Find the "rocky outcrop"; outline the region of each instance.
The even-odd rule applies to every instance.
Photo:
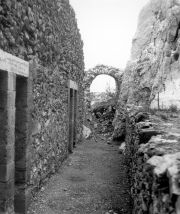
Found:
[[[124,101],[138,105],[145,104],[149,105],[154,98],[157,92],[163,91],[163,85],[169,74],[170,75],[175,66],[175,65],[179,66],[180,43],[180,36],[179,32],[180,28],[180,1],[168,0],[151,0],[142,10],[139,16],[139,21],[137,31],[133,40],[132,45],[131,58],[127,65],[127,67],[123,79],[122,86],[121,95]]]
[[[180,0],[151,0],[142,10],[139,16],[139,20],[137,30],[132,43],[131,57],[128,63],[123,76],[120,95],[119,98],[119,106],[130,104],[141,105],[145,107],[149,107],[151,103],[157,95],[158,92],[162,92],[166,87],[166,80],[171,79],[172,73],[179,70],[180,64],[179,56],[180,52]],[[121,111],[121,106],[119,111],[116,116],[115,124],[116,124],[114,136],[118,137],[118,129],[121,129],[119,119],[123,113]]]

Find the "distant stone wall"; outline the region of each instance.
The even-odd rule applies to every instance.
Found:
[[[68,85],[69,78],[78,84],[77,135],[77,140],[81,142],[82,136],[82,131],[84,104],[84,92],[82,84],[84,75],[83,43],[77,25],[74,11],[70,5],[68,0],[26,0],[20,1],[16,0],[0,1],[0,48],[9,53],[30,62],[31,68],[30,78],[32,81],[32,86],[30,100],[32,105],[28,106],[31,116],[28,122],[30,140],[27,145],[27,153],[24,159],[26,166],[24,170],[27,171],[25,179],[25,183],[32,189],[36,188],[38,189],[41,185],[50,175],[56,171],[64,159],[68,154]]]
[[[180,132],[170,130],[168,123],[163,123],[162,120],[152,116],[149,117],[147,113],[143,112],[142,107],[129,106],[126,110],[126,149],[125,151],[126,161],[129,168],[129,176],[131,183],[131,194],[133,201],[133,214],[143,214],[147,213],[152,214],[157,214],[161,213],[165,214],[174,213],[178,214],[180,210],[180,189],[179,187],[180,171],[179,167],[180,163]]]

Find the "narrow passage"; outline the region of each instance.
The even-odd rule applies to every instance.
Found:
[[[59,172],[51,178],[32,204],[28,213],[29,214],[106,214],[110,213],[125,214],[130,214],[130,201],[128,181],[125,170],[123,155],[118,153],[118,145],[110,145],[101,141],[97,143],[92,140],[88,140],[82,144],[78,145],[74,152],[63,165]]]

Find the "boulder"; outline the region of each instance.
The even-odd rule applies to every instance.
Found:
[[[87,139],[90,137],[91,133],[92,133],[90,129],[84,125],[83,126],[83,136],[86,140]]]
[[[119,147],[119,153],[122,154],[120,153],[125,154],[126,144],[124,141]]]

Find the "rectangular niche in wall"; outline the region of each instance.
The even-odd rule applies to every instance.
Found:
[[[78,87],[77,83],[71,80],[69,82],[69,113],[68,117],[69,121],[69,137],[68,148],[69,152],[72,152],[77,140],[77,113],[78,95]]]

